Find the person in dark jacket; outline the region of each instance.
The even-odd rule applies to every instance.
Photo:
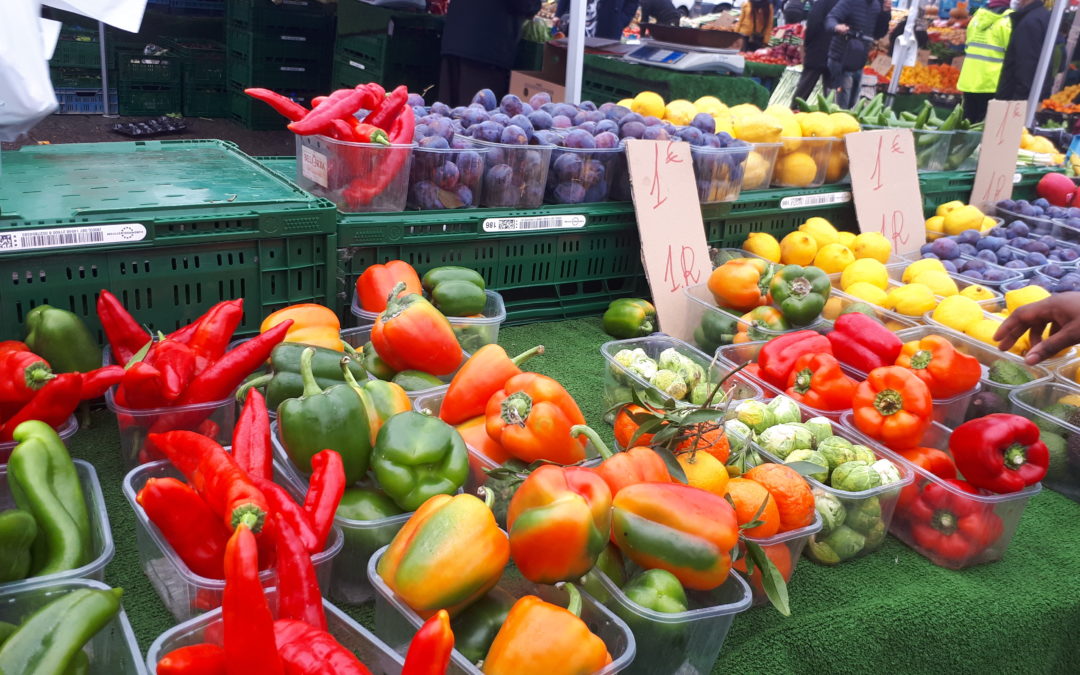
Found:
[[[639,0],[588,0],[586,10],[586,36],[618,40],[622,38],[623,31],[634,18],[638,10]],[[558,0],[556,11],[559,27],[564,33],[569,29],[569,20],[570,0]],[[678,16],[676,11],[676,24]]]
[[[825,19],[839,0],[814,0],[807,17],[804,35],[804,52],[801,75],[794,94],[796,98],[808,99],[813,91],[819,79],[827,76],[827,63],[829,46],[833,34],[825,29]]]
[[[446,15],[441,48],[442,58],[439,93],[440,99],[452,106],[467,105],[475,92],[489,87],[500,98],[508,92],[510,71],[514,61],[524,21],[536,14],[541,4],[541,0],[453,0]]]
[[[1029,95],[1046,33],[1049,29],[1050,13],[1040,0],[1022,0],[1019,9],[1010,15],[1012,22],[1012,31],[1005,54],[996,96],[997,100],[1026,100]]]
[[[640,0],[641,10],[641,16],[640,23],[657,23],[663,25],[678,26],[680,22],[681,16],[680,12],[675,7],[672,0]]]
[[[843,108],[851,108],[857,101],[861,84],[862,70],[866,63],[872,43],[887,34],[891,10],[891,0],[845,0],[839,0],[825,19],[826,32],[832,34],[828,52],[828,76],[825,86],[838,91],[836,103]]]

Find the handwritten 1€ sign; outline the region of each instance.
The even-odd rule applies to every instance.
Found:
[[[1013,188],[1013,180],[1027,106],[1026,101],[1005,101],[991,100],[988,105],[979,154],[979,159],[969,203],[978,207],[985,213],[992,212],[996,203],[1011,196]]]
[[[893,247],[893,252],[899,254],[917,251],[925,242],[925,226],[916,163],[916,147],[911,129],[887,129],[848,134],[844,138],[849,158],[852,189],[860,232],[879,232],[889,240]]]
[[[633,199],[642,249],[642,258],[661,329],[670,335],[690,340],[694,327],[689,318],[689,301],[683,289],[707,281],[712,268],[701,214],[689,144],[684,142],[628,140],[626,150]]]

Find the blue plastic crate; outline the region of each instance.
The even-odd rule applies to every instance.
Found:
[[[104,102],[101,89],[67,88],[55,88],[55,94],[59,104],[57,114],[99,114],[104,113]],[[116,89],[109,89],[110,110],[115,113],[118,106],[118,97]]]

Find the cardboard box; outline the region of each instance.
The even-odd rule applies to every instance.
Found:
[[[565,101],[565,88],[564,84],[545,79],[543,71],[511,71],[509,93],[514,94],[527,101],[532,95],[542,91],[549,94],[553,101]]]

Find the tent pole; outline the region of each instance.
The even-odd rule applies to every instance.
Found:
[[[581,96],[584,54],[584,44],[586,9],[586,0],[571,0],[570,7],[570,31],[568,35],[565,97],[566,102],[576,104],[581,102]]]

